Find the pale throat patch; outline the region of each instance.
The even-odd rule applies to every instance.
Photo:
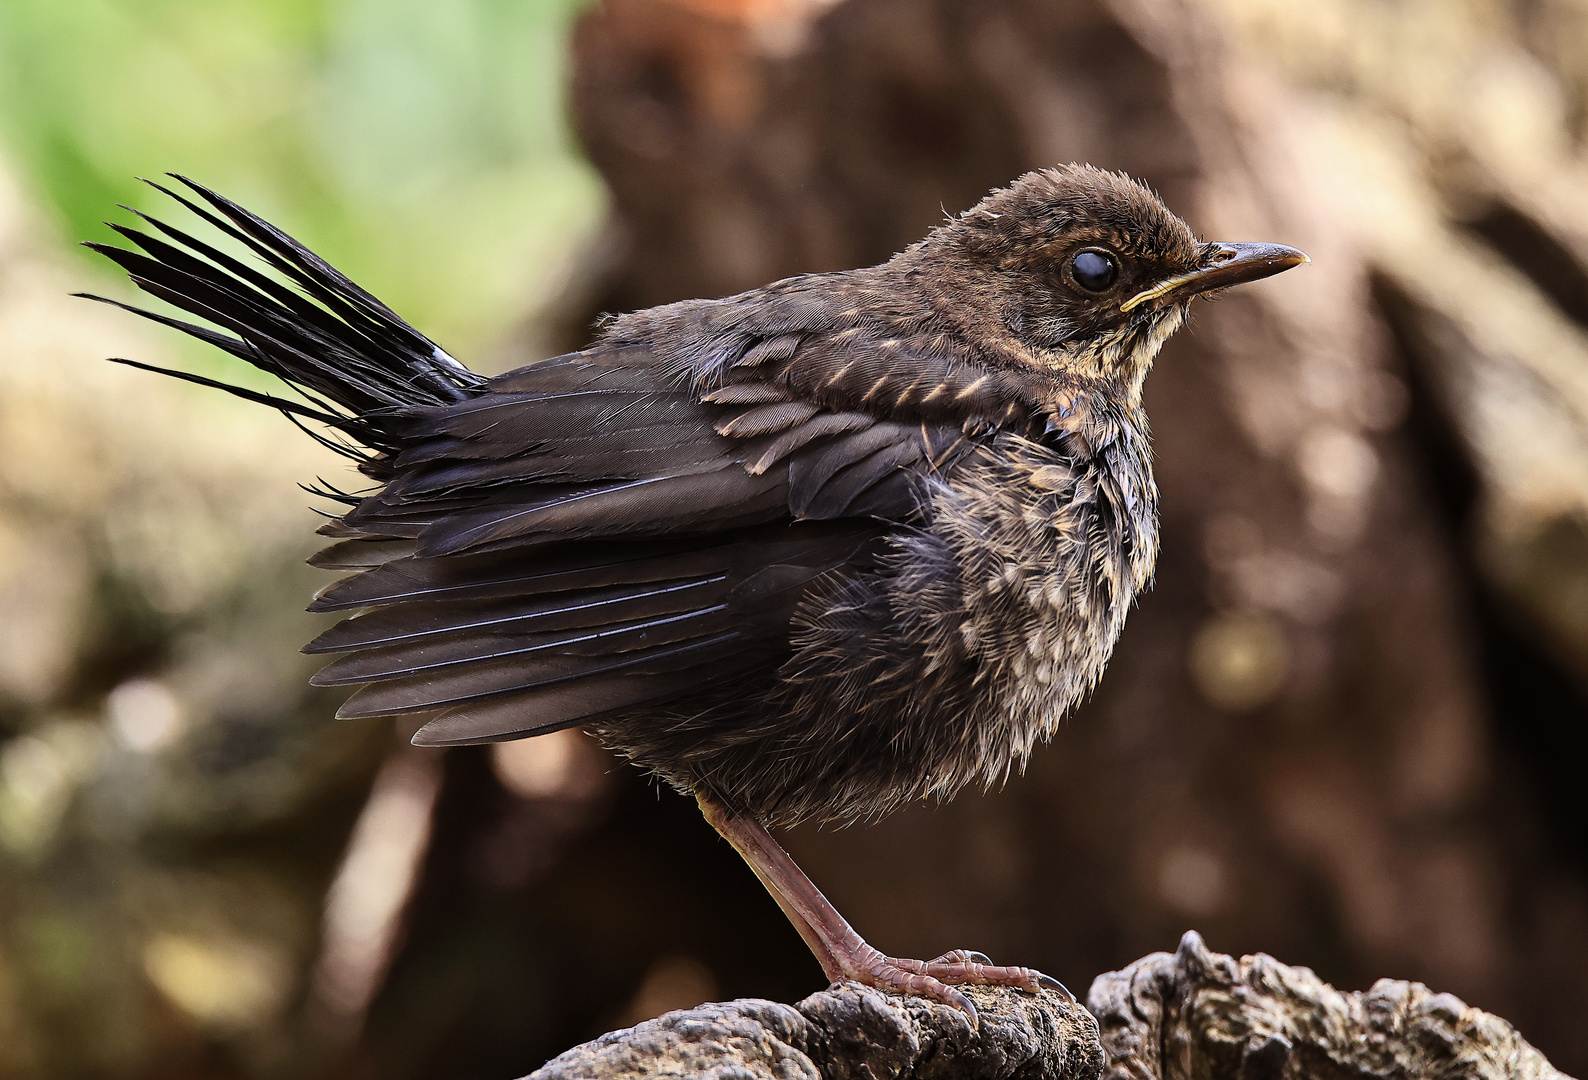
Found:
[[[1046,366],[1100,380],[1116,378],[1124,373],[1130,404],[1139,407],[1144,381],[1158,353],[1166,342],[1184,323],[1186,314],[1185,304],[1177,304],[1158,313],[1144,335],[1135,327],[1122,327],[1080,349],[1070,345],[1043,358]]]
[[[1124,370],[1128,371],[1127,392],[1130,404],[1134,407],[1140,407],[1145,379],[1156,357],[1169,338],[1183,325],[1186,315],[1186,305],[1177,303],[1155,320],[1145,339],[1138,338],[1138,344],[1134,355],[1128,358],[1122,358]]]

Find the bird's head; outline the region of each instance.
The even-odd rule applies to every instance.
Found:
[[[1130,399],[1138,401],[1142,382],[1162,344],[1184,321],[1191,299],[1211,291],[1266,277],[1310,260],[1301,251],[1278,244],[1203,242],[1144,185],[1128,177],[1080,164],[1031,172],[994,193],[934,234],[926,243],[975,280],[982,330],[1008,343],[1014,353],[1060,375],[1123,384]]]

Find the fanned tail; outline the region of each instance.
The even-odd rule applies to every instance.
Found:
[[[357,439],[361,447],[309,432],[333,448],[360,460],[400,450],[394,416],[407,409],[459,402],[482,392],[485,382],[336,269],[271,224],[192,180],[171,174],[210,208],[159,184],[148,182],[216,229],[246,246],[283,280],[247,264],[167,224],[131,208],[158,236],[120,225],[110,226],[139,250],[98,243],[85,244],[121,265],[140,289],[228,333],[90,294],[78,295],[128,310],[214,345],[289,383],[307,405],[194,375],[121,359],[115,361],[217,388],[278,409],[296,422],[312,418]]]

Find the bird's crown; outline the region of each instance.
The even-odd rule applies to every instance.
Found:
[[[1069,165],[1029,172],[1007,187],[997,190],[960,216],[954,233],[965,248],[1008,269],[1052,268],[1073,251],[1093,245],[1132,262],[1121,270],[1150,273],[1164,266],[1188,271],[1196,265],[1203,247],[1186,223],[1168,209],[1156,194],[1135,178],[1086,165]]]

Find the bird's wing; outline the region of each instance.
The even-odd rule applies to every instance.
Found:
[[[319,597],[317,610],[363,610],[310,645],[310,651],[350,653],[320,673],[321,683],[368,684],[348,702],[343,715],[437,712],[421,741],[450,742],[512,737],[723,685],[785,657],[794,608],[812,580],[838,567],[862,567],[887,532],[918,513],[922,476],[950,466],[965,449],[964,422],[981,431],[1012,416],[1008,389],[954,349],[927,302],[878,270],[787,280],[745,296],[636,312],[615,322],[603,345],[489,380],[476,375],[290,236],[216,193],[179,177],[192,196],[160,188],[264,264],[246,262],[151,217],[149,232],[120,228],[132,249],[95,246],[127,269],[138,286],[210,326],[133,308],[288,380],[307,405],[181,372],[167,372],[331,425],[323,439],[384,486],[365,498],[326,492],[352,508],[324,531],[340,539],[316,561],[357,572]]]
[[[343,706],[343,717],[439,711],[417,738],[424,743],[452,743],[511,738],[700,692],[775,666],[787,656],[790,620],[805,588],[817,577],[875,554],[880,537],[918,513],[923,476],[949,465],[968,445],[958,426],[886,416],[877,410],[827,407],[796,397],[782,366],[704,391],[662,371],[646,347],[606,345],[536,364],[493,380],[486,393],[461,403],[409,410],[401,426],[404,449],[381,466],[385,485],[323,531],[342,539],[317,558],[319,565],[359,570],[318,597],[315,610],[364,610],[316,639],[309,652],[349,652],[316,676],[321,684],[368,684]]]

